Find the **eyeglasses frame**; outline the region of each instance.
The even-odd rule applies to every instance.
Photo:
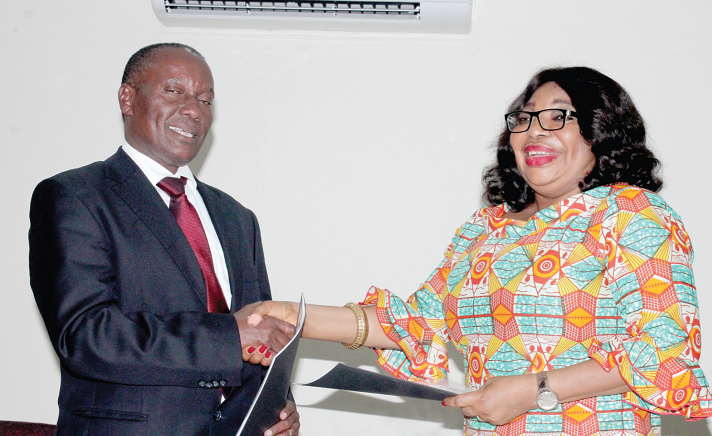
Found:
[[[578,113],[575,111],[566,109],[551,108],[538,111],[534,112],[528,111],[515,111],[508,113],[504,115],[505,121],[507,128],[510,133],[524,133],[528,131],[531,127],[534,117],[536,117],[540,126],[543,130],[550,131],[555,131],[563,129],[565,127],[567,118],[571,116],[578,118]],[[551,110],[558,110],[564,112],[564,121],[561,127],[553,129],[548,129],[543,126],[540,119],[539,114],[546,111],[550,111]],[[507,119],[510,115],[516,114],[519,113],[525,113],[530,115],[529,125],[525,130],[521,131],[513,132],[510,128]]]

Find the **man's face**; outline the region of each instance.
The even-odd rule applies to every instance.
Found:
[[[136,87],[123,83],[119,91],[119,101],[124,118],[126,141],[139,151],[153,159],[173,173],[181,166],[185,165],[195,158],[208,134],[213,118],[211,105],[214,97],[213,77],[209,68],[205,61],[184,50],[170,48],[161,50],[156,53],[152,63],[145,69],[142,80]]]

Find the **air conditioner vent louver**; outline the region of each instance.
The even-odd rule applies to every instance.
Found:
[[[412,0],[408,1],[388,0],[252,0],[151,0],[154,11],[161,22],[168,26],[218,28],[285,30],[366,31],[376,32],[441,33],[467,33],[471,30],[473,0]]]
[[[375,2],[353,1],[326,1],[322,2],[308,1],[236,1],[214,0],[165,0],[166,12],[170,14],[181,11],[200,11],[207,16],[212,14],[219,15],[243,15],[250,14],[270,16],[279,11],[287,16],[299,17],[303,14],[317,14],[323,17],[335,17],[344,16],[350,18],[397,19],[418,20],[420,12],[420,2]]]

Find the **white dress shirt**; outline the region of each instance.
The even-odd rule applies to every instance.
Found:
[[[207,238],[213,260],[215,272],[228,306],[230,306],[232,299],[226,262],[221,245],[205,204],[197,189],[197,184],[191,170],[186,166],[179,167],[175,175],[167,169],[149,157],[143,154],[125,142],[121,147],[142,171],[159,194],[168,208],[170,204],[170,196],[156,184],[166,177],[185,177],[187,181],[185,191],[188,200],[196,209]]]

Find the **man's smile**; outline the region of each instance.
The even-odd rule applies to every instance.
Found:
[[[190,138],[192,138],[196,136],[195,134],[188,132],[185,130],[181,128],[173,126],[169,126],[169,129],[180,134],[181,135]]]

